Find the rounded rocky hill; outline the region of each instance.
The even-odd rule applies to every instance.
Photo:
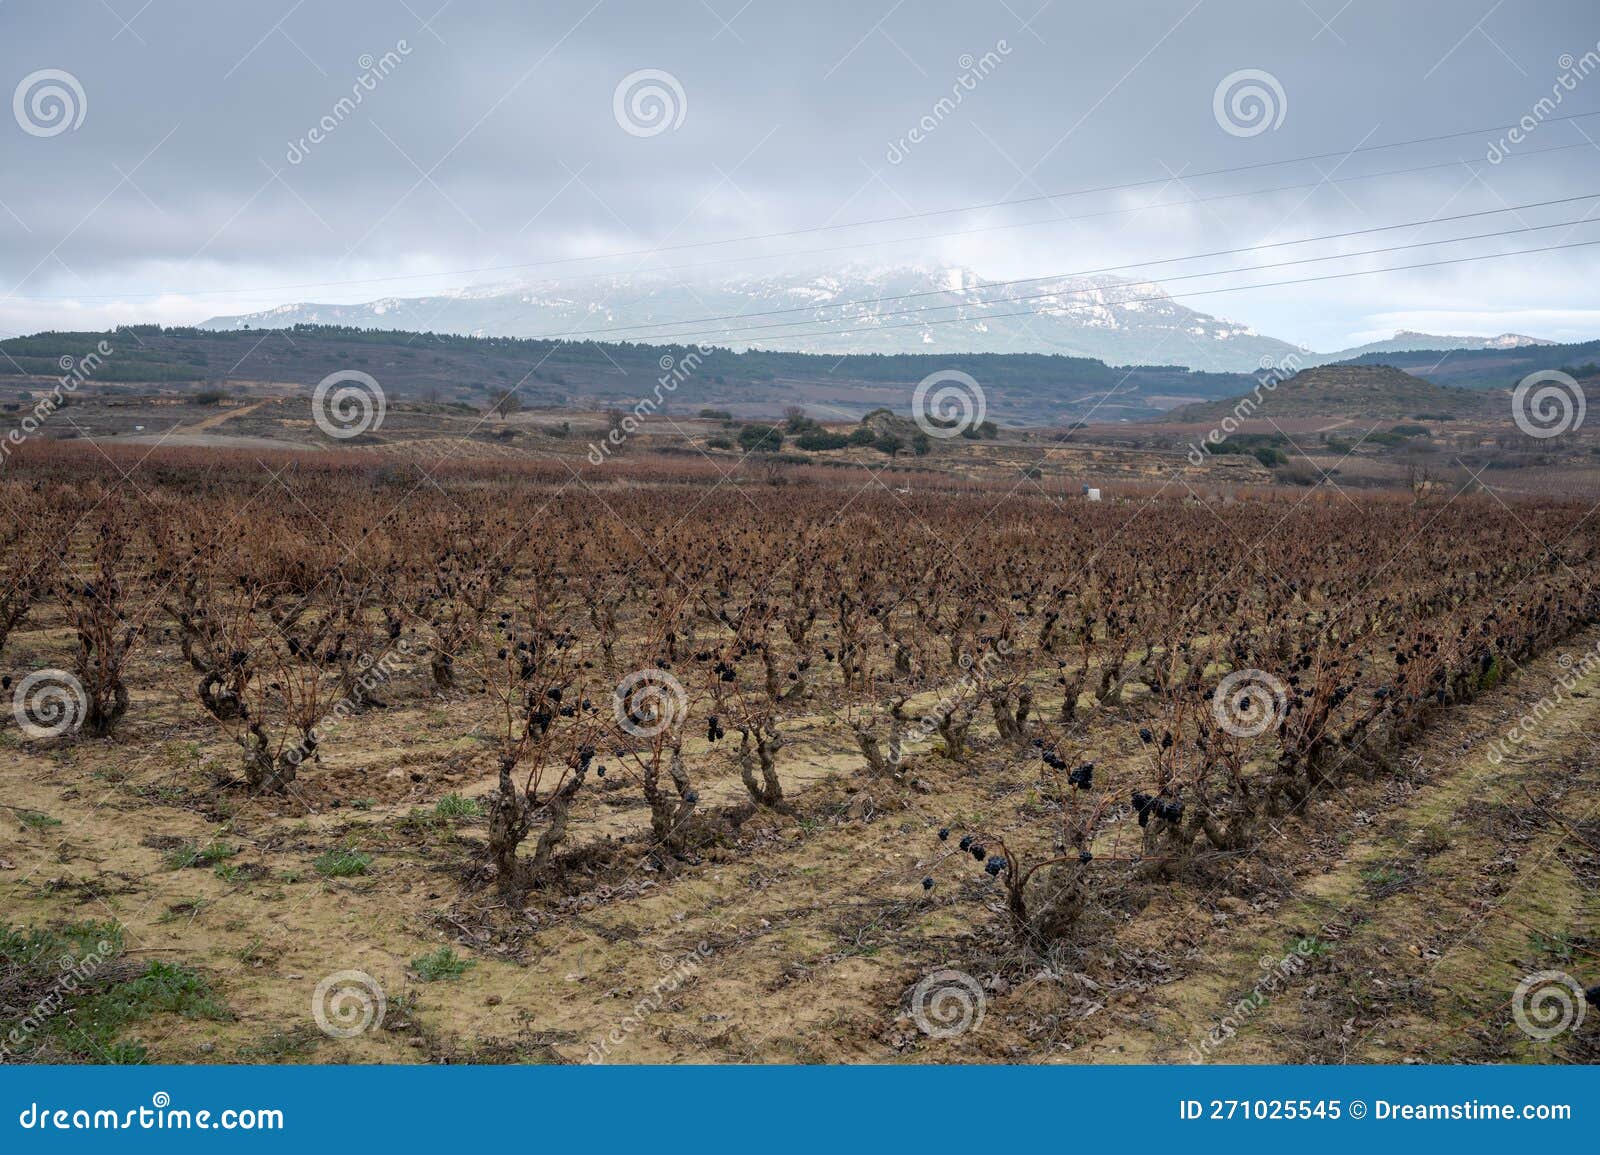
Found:
[[[1452,419],[1482,416],[1505,411],[1502,391],[1485,391],[1437,385],[1388,365],[1336,365],[1308,369],[1274,384],[1267,377],[1253,392],[1239,396],[1183,406],[1168,413],[1168,421],[1185,423],[1221,420],[1229,416],[1265,419],[1304,417],[1365,418],[1415,418]]]

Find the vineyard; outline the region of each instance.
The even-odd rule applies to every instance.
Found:
[[[1600,524],[1577,502],[1267,490],[1224,499],[1179,488],[1091,503],[1026,484],[965,492],[822,471],[679,478],[611,465],[603,480],[410,469],[359,461],[160,451],[141,458],[50,451],[18,456],[0,483],[0,665],[10,709],[0,725],[0,875],[7,968],[0,1017],[14,1023],[48,989],[61,943],[102,943],[104,962],[69,996],[80,1009],[9,1045],[31,1061],[950,1061],[1448,1061],[1596,1061],[1593,1030],[1537,1048],[1506,1009],[1521,975],[1551,966],[1597,974],[1594,887],[1600,875],[1591,689],[1600,606]],[[1536,698],[1535,724],[1503,737]]]

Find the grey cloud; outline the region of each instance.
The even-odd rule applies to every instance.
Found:
[[[1593,190],[1600,152],[1589,148],[1486,165],[1487,137],[1183,183],[1182,174],[1518,120],[1552,91],[1563,52],[1580,57],[1600,40],[1600,20],[1586,3],[1505,3],[1490,14],[1452,2],[1072,4],[1039,0],[975,3],[712,1],[503,3],[373,0],[327,5],[217,3],[111,0],[130,28],[98,2],[0,4],[0,96],[37,69],[63,68],[81,81],[89,104],[81,128],[42,138],[0,121],[0,332],[140,316],[175,322],[302,299],[360,301],[392,292],[418,295],[493,277],[463,277],[342,287],[325,283],[693,243],[1175,174],[1172,185],[783,240],[557,268],[598,273],[750,255],[746,269],[827,268],[831,256],[782,256],[789,250],[1027,220],[1037,226],[852,252],[839,259],[962,263],[999,278],[1244,245]],[[1265,330],[1327,347],[1379,316],[1423,311],[1592,310],[1598,307],[1585,249],[1522,267],[1511,262],[1229,298],[1213,307]],[[672,73],[688,99],[682,127],[647,138],[625,132],[613,118],[612,93],[624,75],[648,67]],[[1271,72],[1288,100],[1282,126],[1249,138],[1223,132],[1213,117],[1213,92],[1222,76],[1247,68]],[[1088,211],[1427,163],[1458,162],[1434,173],[1082,222],[1054,220]],[[367,54],[379,59],[406,44],[397,65],[347,109]],[[1530,133],[1526,150],[1583,142],[1572,123],[1551,122]],[[966,66],[1005,43],[999,62],[949,108]],[[1564,111],[1600,110],[1600,77],[1566,93]],[[285,155],[327,116],[336,124],[294,164]],[[935,126],[891,164],[892,147],[931,119]]]

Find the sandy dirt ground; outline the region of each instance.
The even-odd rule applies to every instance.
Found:
[[[1578,638],[1447,717],[1390,777],[1314,796],[1306,813],[1284,816],[1259,850],[1085,919],[1074,938],[1030,952],[1006,936],[998,886],[935,837],[938,828],[984,826],[1022,844],[1039,831],[1036,766],[985,730],[965,767],[918,748],[899,781],[869,779],[829,718],[797,718],[779,762],[795,814],[760,812],[708,835],[691,862],[664,861],[649,848],[648,813],[636,788],[613,779],[582,794],[572,822],[572,884],[511,911],[477,880],[484,818],[438,815],[441,797],[480,798],[491,785],[490,744],[470,695],[435,692],[418,669],[395,682],[394,705],[348,721],[287,798],[251,798],[229,779],[237,752],[174,686],[136,671],[134,703],[117,741],[26,739],[7,720],[0,749],[0,906],[14,926],[117,920],[130,959],[178,962],[203,974],[228,1010],[223,1017],[153,1016],[131,1032],[157,1062],[1144,1062],[1597,1061],[1595,1029],[1539,1043],[1514,1027],[1510,999],[1522,975],[1547,968],[1600,977],[1600,756],[1600,676],[1562,656],[1591,651],[1600,635]],[[347,970],[371,975],[387,1001],[381,1023],[347,1039],[319,1031],[312,1005],[318,982]],[[1082,744],[1113,793],[1138,784],[1137,741],[1121,716],[1093,715]],[[917,984],[945,969],[969,976],[966,1028],[946,1039],[927,1034],[914,1016]],[[726,746],[687,748],[707,811],[737,812],[744,794]],[[1537,701],[1554,702],[1530,736],[1497,762],[1494,739]],[[469,964],[460,975],[426,981],[415,960],[446,946]],[[14,639],[13,662],[38,660],[62,644],[47,627]],[[320,856],[348,848],[371,857],[366,874],[326,877]],[[225,861],[174,868],[173,849],[225,846]],[[170,638],[143,651],[145,672],[176,666]],[[1105,853],[1137,844],[1130,818],[1101,835]]]

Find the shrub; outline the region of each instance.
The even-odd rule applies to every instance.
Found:
[[[730,421],[732,417],[731,411],[711,408],[704,408],[698,411],[698,416],[703,419]]]
[[[858,446],[871,445],[875,440],[877,435],[869,426],[863,425],[848,435],[847,442],[849,446]]]
[[[800,434],[795,443],[799,449],[810,451],[825,451],[845,448],[850,442],[846,435],[818,429],[811,429]]]
[[[192,404],[202,406],[211,406],[218,405],[229,399],[230,395],[226,391],[213,389],[198,391],[190,399]]]
[[[741,428],[738,435],[739,445],[747,452],[776,452],[782,448],[784,441],[784,435],[781,429],[776,426],[749,424]]]
[[[734,448],[734,442],[727,437],[719,436],[708,437],[706,443],[707,447],[722,450],[730,450]]]

